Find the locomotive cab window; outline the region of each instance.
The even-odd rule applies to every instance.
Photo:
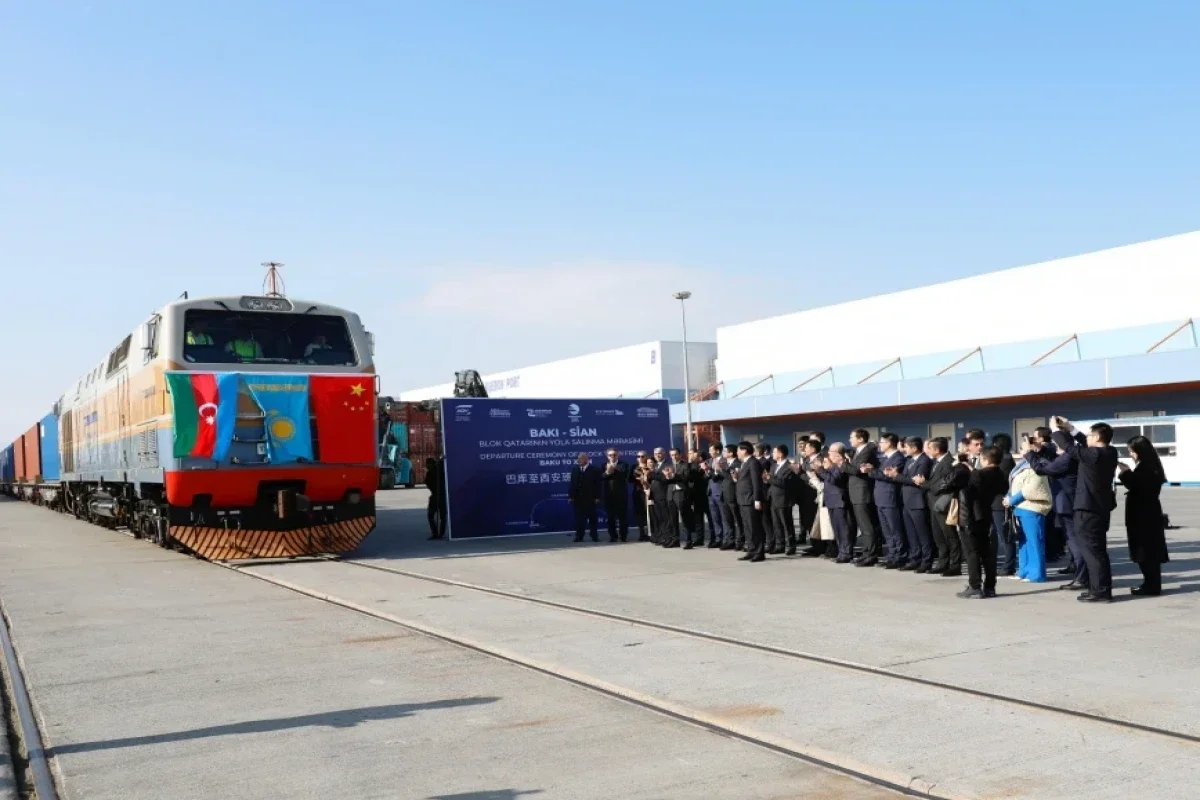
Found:
[[[345,318],[330,315],[189,309],[185,314],[183,357],[190,363],[232,363],[303,364],[333,366],[356,366],[358,361]]]

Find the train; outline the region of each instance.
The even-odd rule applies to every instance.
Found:
[[[208,560],[234,560],[348,553],[376,527],[375,495],[378,484],[376,399],[379,381],[373,359],[374,340],[355,313],[326,304],[278,296],[233,295],[190,299],[186,295],[156,310],[62,393],[48,414],[0,452],[0,492],[109,528],[124,528],[138,538]]]

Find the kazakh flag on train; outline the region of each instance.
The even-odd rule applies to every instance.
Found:
[[[174,454],[175,458],[200,457],[223,461],[233,439],[236,422],[239,385],[239,374],[233,373],[168,372],[166,376],[172,399],[174,418]]]
[[[268,462],[274,464],[313,460],[313,452],[309,406],[309,381],[307,375],[242,374],[248,390],[264,414],[264,425],[266,433]]]

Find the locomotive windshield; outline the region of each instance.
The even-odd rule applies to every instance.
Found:
[[[356,366],[358,361],[346,318],[331,315],[190,309],[185,313],[183,358],[190,363],[245,363],[341,366]]]

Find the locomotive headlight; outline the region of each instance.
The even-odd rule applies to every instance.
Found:
[[[352,505],[360,503],[362,498],[360,491],[350,491],[347,495],[347,502]]]

